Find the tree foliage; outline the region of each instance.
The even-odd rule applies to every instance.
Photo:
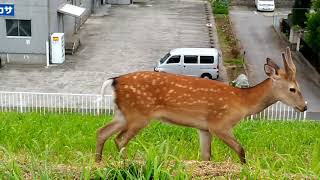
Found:
[[[292,10],[292,21],[293,25],[298,25],[303,28],[306,27],[305,21],[306,23],[307,19],[307,13],[308,13],[311,6],[311,0],[295,0],[295,3]]]
[[[320,51],[320,0],[316,0],[314,1],[313,2],[313,8],[315,12],[310,13],[308,17],[307,28],[308,32],[307,39],[311,46],[318,51]]]

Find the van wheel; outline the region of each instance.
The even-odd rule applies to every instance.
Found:
[[[206,73],[204,74],[203,75],[202,73],[201,78],[209,79],[212,79],[212,76],[210,74]]]

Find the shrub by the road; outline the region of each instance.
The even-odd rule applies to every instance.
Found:
[[[215,14],[228,14],[229,12],[229,0],[212,0],[213,12]]]

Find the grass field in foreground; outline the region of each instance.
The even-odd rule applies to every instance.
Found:
[[[94,155],[96,139],[96,130],[107,122],[111,120],[111,117],[104,117],[84,116],[73,114],[62,115],[52,114],[43,115],[32,113],[21,114],[17,113],[0,113],[0,179],[9,179],[13,178],[22,179],[43,179],[64,178],[68,179],[79,178],[85,179],[102,177],[109,179],[188,179],[192,178],[199,179],[214,176],[239,177],[248,177],[252,179],[285,177],[291,179],[310,177],[316,179],[320,176],[320,122],[257,121],[245,121],[241,123],[234,129],[235,135],[246,150],[248,165],[241,165],[236,154],[220,141],[214,138],[212,145],[212,162],[199,162],[200,158],[199,141],[196,129],[180,127],[153,122],[128,144],[127,151],[128,157],[125,161],[116,149],[113,138],[105,143],[104,163],[99,165],[94,163]]]

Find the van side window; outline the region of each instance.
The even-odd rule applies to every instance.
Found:
[[[197,64],[198,62],[198,56],[194,56],[190,55],[188,56],[184,56],[184,63],[193,64]]]
[[[172,56],[167,62],[167,64],[172,64],[181,62],[180,61],[180,56],[178,55],[174,56]]]
[[[214,57],[212,56],[200,56],[200,64],[213,64],[214,62]]]

